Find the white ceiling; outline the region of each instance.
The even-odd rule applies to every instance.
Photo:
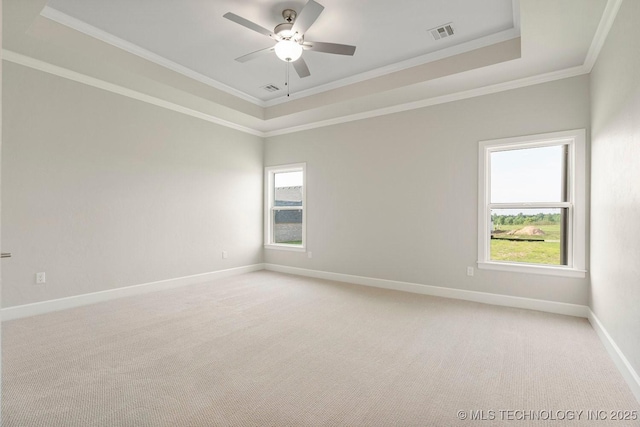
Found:
[[[270,30],[284,21],[281,14],[284,9],[290,8],[300,12],[307,0],[267,0],[255,1],[221,0],[213,1],[191,0],[50,0],[42,15],[135,53],[145,51],[147,57],[175,69],[188,69],[247,95],[247,99],[266,101],[281,97],[285,94],[285,63],[272,54],[243,64],[233,58],[276,44],[271,39],[223,18],[225,12],[231,12],[253,21]],[[357,45],[356,54],[352,57],[307,51],[303,55],[311,71],[311,76],[301,79],[291,70],[290,90],[297,93],[412,59],[412,64],[429,61],[427,54],[498,34],[490,43],[520,36],[514,16],[514,0],[364,0],[354,1],[332,0],[318,0],[326,8],[304,36],[308,40]],[[435,41],[427,30],[452,22],[457,33],[451,37]],[[269,92],[262,88],[269,83],[284,89],[278,92]]]
[[[395,0],[318,0],[326,8],[305,36],[309,40],[358,45],[354,58],[305,51],[312,76],[302,80],[293,75],[291,98],[260,91],[260,86],[284,82],[285,63],[268,56],[241,65],[234,58],[272,44],[269,39],[221,17],[229,11],[269,28],[280,22],[282,8],[300,9],[307,0],[3,0],[3,59],[256,135],[269,136],[402,111],[589,73],[622,0]],[[452,21],[458,33],[450,39],[435,43],[426,30]]]

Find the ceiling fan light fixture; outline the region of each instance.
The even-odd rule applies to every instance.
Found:
[[[305,41],[305,34],[318,18],[325,7],[313,0],[308,0],[299,13],[291,9],[285,9],[282,13],[285,22],[278,24],[272,31],[247,19],[230,12],[222,16],[227,19],[255,32],[268,37],[276,42],[275,46],[268,47],[239,57],[235,60],[242,63],[275,52],[277,57],[284,62],[293,62],[293,67],[287,66],[287,89],[289,89],[288,80],[289,69],[293,68],[300,78],[310,77],[310,72],[305,60],[302,56],[303,50],[321,52],[333,54],[353,56],[357,47],[333,43]]]
[[[293,62],[297,60],[301,57],[303,50],[302,46],[298,43],[294,41],[290,40],[280,40],[275,46],[275,52],[278,57],[282,60],[286,62]]]

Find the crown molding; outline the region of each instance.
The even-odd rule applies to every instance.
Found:
[[[336,118],[268,131],[261,130],[244,126],[186,107],[121,86],[98,79],[8,50],[2,50],[2,59],[14,63],[104,90],[164,108],[259,137],[266,138],[355,121],[427,107],[450,102],[486,95],[577,76],[590,73],[585,66],[580,66],[529,77],[474,89],[437,97],[392,106]]]
[[[266,136],[263,132],[247,127],[195,110],[155,97],[121,86],[92,77],[36,59],[7,50],[2,49],[2,59],[14,63],[84,84],[144,102],[150,104],[197,118],[229,128],[260,137]]]
[[[596,62],[609,33],[613,25],[622,4],[624,0],[608,0],[588,52],[585,59],[584,65],[590,73]]]
[[[427,107],[501,92],[549,82],[578,76],[589,73],[583,65],[575,67],[529,77],[455,93],[397,105],[340,117],[272,131],[265,132],[265,137],[271,137],[339,124],[371,118],[408,111]]]
[[[623,0],[608,0],[583,65],[540,75],[471,90],[346,116],[263,132],[257,129],[246,127],[194,110],[97,79],[9,51],[3,51],[4,59],[73,80],[176,111],[260,137],[269,137],[296,132],[420,108],[527,86],[590,73],[612,27]],[[262,107],[266,108],[283,103],[287,99],[279,98],[265,102],[235,89],[119,38],[50,7],[46,6],[40,14],[47,18],[191,78]],[[304,91],[295,94],[298,99],[395,72],[513,38],[520,35],[520,0],[512,0],[514,20],[514,28],[473,41],[424,55],[407,61],[374,70]]]
[[[101,41],[111,45],[173,71],[227,93],[264,108],[267,104],[261,100],[186,67],[145,49],[137,45],[122,39],[91,25],[57,10],[49,6],[45,6],[39,15]]]

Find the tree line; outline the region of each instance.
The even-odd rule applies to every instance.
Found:
[[[515,215],[500,215],[494,214],[491,216],[494,226],[501,225],[521,225],[532,224],[534,223],[538,225],[552,225],[561,221],[561,214],[540,213],[533,215],[526,215],[522,213]]]

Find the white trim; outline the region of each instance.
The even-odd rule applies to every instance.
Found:
[[[589,308],[588,315],[589,321],[604,345],[613,361],[620,372],[631,389],[631,390],[640,404],[640,376],[634,369],[628,360],[592,310]]]
[[[564,267],[557,267],[545,265],[537,265],[533,264],[498,262],[493,261],[489,262],[478,262],[477,264],[479,269],[503,271],[522,273],[537,274],[573,278],[586,278],[586,271],[582,270]]]
[[[512,28],[500,32],[446,48],[432,52],[413,58],[368,71],[308,89],[297,92],[290,97],[284,96],[273,99],[265,102],[265,107],[270,107],[288,102],[292,99],[300,99],[365,81],[426,64],[493,45],[520,37],[520,28]]]
[[[533,310],[586,318],[589,310],[587,306],[527,298],[480,292],[397,281],[322,271],[305,269],[266,263],[265,270],[310,277],[324,279],[380,288],[389,289],[407,292],[476,302],[494,305]]]
[[[111,45],[173,71],[217,89],[262,107],[266,106],[265,102],[244,92],[231,87],[216,80],[170,60],[164,57],[147,50],[137,45],[120,38],[80,20],[57,10],[49,6],[45,6],[41,11],[40,15],[55,22],[73,29],[91,37]]]
[[[506,91],[549,82],[583,75],[589,73],[581,66],[570,68],[511,81],[491,85],[469,90],[407,103],[400,104],[355,114],[343,116],[335,118],[277,130],[268,131],[264,133],[265,137],[271,137],[304,131],[329,126],[383,116],[427,107]]]
[[[572,130],[491,140],[479,141],[478,150],[478,268],[487,269],[582,278],[586,277],[586,184],[586,129]],[[569,226],[567,231],[568,247],[568,266],[541,266],[519,263],[497,262],[490,259],[490,245],[491,237],[489,227],[490,208],[510,205],[502,203],[493,205],[490,201],[490,153],[498,151],[503,151],[517,148],[539,147],[567,144],[570,152],[569,158],[570,162],[567,187],[569,200]],[[532,208],[541,204],[529,203]]]
[[[159,281],[113,289],[35,303],[4,308],[0,312],[2,321],[12,320],[57,311],[78,307],[125,297],[201,283],[265,269],[263,264],[251,265],[206,273]]]
[[[296,252],[306,252],[306,248],[303,246],[298,246],[279,244],[265,244],[264,247],[265,249],[274,250],[278,250]]]
[[[2,52],[2,59],[24,66],[104,90],[170,110],[197,118],[216,124],[236,130],[256,136],[264,137],[264,133],[251,128],[236,124],[226,120],[158,98],[127,88],[60,67],[23,55],[4,49]]]
[[[624,0],[608,0],[588,52],[584,62],[584,66],[587,72],[591,72],[605,43],[609,33],[613,25],[623,1]]]

